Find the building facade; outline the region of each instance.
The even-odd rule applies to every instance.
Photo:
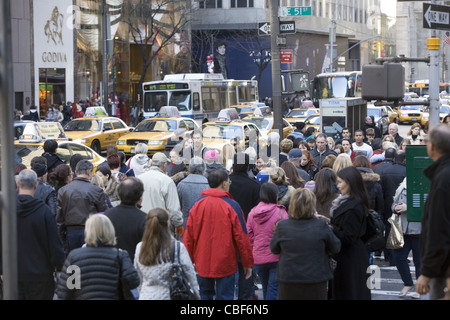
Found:
[[[148,6],[157,3],[143,0],[19,0],[11,2],[12,17],[15,108],[24,112],[34,105],[38,107],[43,118],[48,106],[71,102],[107,105],[115,102],[119,107],[120,116],[127,122],[130,107],[139,102],[141,82],[161,79],[167,73],[208,72],[207,56],[218,54],[214,45],[221,41],[226,44],[226,61],[229,78],[240,79],[257,78],[260,82],[260,99],[271,94],[270,36],[261,32],[260,25],[270,21],[270,0],[207,0],[165,1],[164,13],[152,14],[156,8]],[[292,51],[292,61],[282,63],[282,70],[303,70],[309,72],[310,78],[326,70],[361,70],[363,65],[372,62],[378,57],[395,55],[395,24],[379,11],[380,0],[279,0],[279,7],[299,6],[311,8],[308,16],[281,16],[279,21],[295,21],[295,33],[285,34],[286,44],[282,49]],[[383,45],[374,50],[374,39],[383,39]],[[103,35],[103,25],[107,26],[107,36]],[[330,40],[330,30],[337,36]],[[176,32],[170,32],[171,24]]]

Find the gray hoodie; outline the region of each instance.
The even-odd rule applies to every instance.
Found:
[[[150,158],[145,154],[136,154],[136,155],[132,157],[129,161],[129,167],[134,170],[135,176],[137,176],[147,170],[150,166],[149,162]]]

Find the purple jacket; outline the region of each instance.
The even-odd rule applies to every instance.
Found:
[[[269,248],[269,244],[273,234],[275,225],[280,218],[280,209],[281,211],[281,216],[282,220],[288,219],[288,215],[283,205],[260,202],[249,212],[247,223],[247,229],[252,247],[253,255],[255,264],[263,264],[275,262],[279,261],[279,255],[272,254]]]

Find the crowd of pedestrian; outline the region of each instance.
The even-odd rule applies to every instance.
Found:
[[[256,299],[255,282],[261,282],[264,300],[302,299],[317,300],[371,300],[371,292],[367,285],[368,269],[374,258],[383,254],[386,261],[397,268],[404,285],[398,296],[403,297],[415,286],[407,261],[408,253],[413,253],[417,286],[412,298],[431,292],[434,299],[444,298],[445,279],[450,265],[448,203],[444,195],[449,188],[450,127],[444,124],[435,127],[426,135],[414,124],[405,140],[398,133],[398,126],[392,123],[385,138],[373,128],[373,119],[369,117],[365,127],[354,131],[354,141],[348,129],[344,127],[342,139],[336,141],[298,124],[298,134],[283,138],[274,133],[269,140],[250,141],[247,147],[230,143],[221,149],[204,145],[201,130],[180,138],[179,144],[169,153],[156,153],[150,159],[146,144],[136,145],[136,154],[128,159],[113,146],[108,146],[106,161],[95,168],[90,161],[74,158],[67,164],[56,156],[57,147],[50,140],[45,143],[43,156],[33,158],[31,169],[16,166],[18,203],[19,275],[19,298],[27,299],[121,299],[118,283],[128,286],[136,299],[170,299],[170,270],[172,254],[177,240],[180,245],[179,257],[187,278],[199,299],[247,300]],[[422,222],[409,222],[407,218],[406,193],[406,159],[402,144],[404,140],[411,144],[426,144],[428,153],[435,162],[424,171],[432,182]],[[371,252],[364,242],[369,210],[375,210],[384,220],[387,236],[390,229],[389,219],[393,213],[401,216],[405,243],[403,248]],[[72,265],[80,266],[81,279],[71,279]]]

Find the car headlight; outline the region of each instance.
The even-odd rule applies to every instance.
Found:
[[[407,117],[409,115],[406,113],[401,113],[402,118],[403,117]]]
[[[126,141],[124,140],[117,140],[116,143],[118,145],[125,145],[126,143]]]
[[[82,143],[90,143],[90,139],[88,138],[84,138],[79,141]]]
[[[428,120],[430,118],[427,116],[422,116],[423,121],[424,120]]]
[[[164,141],[162,140],[151,140],[153,141],[149,141],[148,144],[151,145],[160,145],[164,144]]]

